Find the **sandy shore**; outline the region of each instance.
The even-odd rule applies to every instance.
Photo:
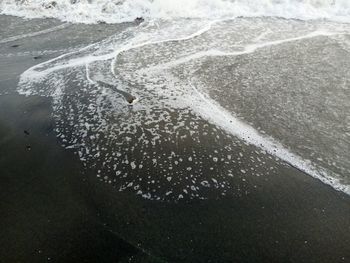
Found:
[[[1,199],[0,210],[2,215],[0,221],[0,257],[2,262],[347,262],[350,258],[350,197],[287,165],[268,159],[266,167],[272,164],[276,168],[269,176],[249,178],[238,194],[224,196],[217,192],[209,193],[206,200],[191,199],[178,202],[161,202],[148,200],[136,195],[134,191],[117,191],[113,185],[102,182],[96,176],[95,171],[85,168],[73,150],[64,150],[54,131],[55,123],[52,116],[51,99],[35,96],[26,97],[16,94],[16,88],[19,75],[30,66],[99,40],[121,29],[113,25],[82,26],[68,25],[58,30],[12,41],[14,26],[21,23],[29,29],[35,25],[36,31],[62,25],[56,21],[26,21],[16,18],[0,16],[0,20],[7,25],[0,32],[1,39],[9,39],[0,45],[0,143],[0,191]],[[204,145],[187,142],[180,143],[179,148],[211,152],[216,147],[225,145],[227,139],[209,141]],[[237,145],[237,153],[243,149],[247,153],[255,151],[248,146]],[[226,179],[233,185],[240,185],[242,177]],[[86,32],[84,39],[72,37],[72,32]],[[144,167],[155,173],[156,168]]]

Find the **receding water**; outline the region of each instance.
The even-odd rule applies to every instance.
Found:
[[[53,98],[57,134],[66,148],[75,148],[87,168],[96,169],[96,175],[120,190],[131,189],[145,198],[161,200],[189,198],[206,198],[209,187],[225,196],[228,190],[242,188],[230,184],[227,178],[234,176],[262,176],[274,171],[279,163],[266,167],[266,160],[272,157],[299,169],[342,191],[349,193],[349,176],[350,164],[347,156],[350,151],[349,141],[349,73],[347,69],[349,61],[349,24],[314,21],[309,22],[271,18],[238,18],[214,20],[202,19],[153,20],[136,27],[130,27],[102,41],[69,53],[30,68],[22,74],[18,90],[22,94],[48,96]],[[200,144],[211,140],[212,133],[219,140],[226,140],[225,147],[215,148],[219,144],[213,141],[211,151],[186,152],[186,140]],[[236,145],[252,145],[250,152],[236,152]],[[147,171],[148,167],[156,167],[157,173]]]

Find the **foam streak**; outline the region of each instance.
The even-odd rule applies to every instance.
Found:
[[[49,28],[44,30],[33,32],[31,33],[14,36],[1,40],[0,39],[0,44],[2,44],[10,42],[17,41],[17,40],[40,35],[49,33],[63,29],[69,26],[69,24],[67,23],[65,23],[63,24]]]

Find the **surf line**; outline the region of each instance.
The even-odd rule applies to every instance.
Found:
[[[205,119],[249,144],[253,145],[284,161],[293,167],[315,178],[337,190],[350,195],[350,186],[341,183],[339,179],[329,176],[323,168],[316,167],[311,164],[309,160],[305,160],[299,156],[291,152],[270,136],[261,135],[256,129],[240,120],[234,116],[215,101],[214,101],[207,95],[200,92],[191,82],[189,85],[193,90],[196,96],[192,96],[189,98],[192,109]]]
[[[113,52],[107,54],[96,56],[92,55],[71,59],[64,63],[53,66],[42,71],[38,71],[39,68],[49,64],[65,57],[84,51],[88,50],[88,49],[101,44],[101,42],[96,42],[78,50],[61,55],[57,57],[34,66],[28,69],[23,73],[22,72],[21,78],[40,78],[55,71],[63,69],[77,66],[81,66],[87,63],[92,63],[98,61],[103,61],[113,59],[111,64],[111,68],[112,72],[115,72],[113,68],[117,57],[120,53],[145,46],[150,45],[169,42],[174,41],[182,41],[191,39],[200,35],[210,30],[213,24],[223,21],[228,19],[212,20],[205,26],[197,31],[187,36],[179,38],[173,38],[165,39],[157,41],[146,41],[139,44],[126,44],[120,48]],[[107,40],[101,41],[106,42]]]
[[[66,57],[89,49],[99,44],[100,43],[94,43],[83,48],[78,50],[61,55],[55,58],[34,66],[26,70],[21,76],[21,81],[25,81],[27,79],[39,79],[44,76],[53,72],[59,70],[76,66],[80,66],[85,64],[86,70],[86,77],[88,81],[92,83],[96,83],[96,82],[89,77],[88,64],[98,61],[103,61],[113,59],[111,63],[111,72],[117,79],[117,75],[115,71],[115,65],[119,54],[134,49],[149,45],[177,41],[183,41],[191,39],[201,35],[211,29],[213,25],[219,22],[224,21],[229,19],[220,19],[218,20],[209,21],[204,27],[189,35],[179,38],[171,38],[155,41],[149,41],[143,42],[139,44],[127,44],[123,46],[114,52],[99,56],[93,56],[91,55],[74,59],[69,60],[65,63],[56,65],[40,71],[36,70],[58,60]],[[123,95],[130,105],[137,101],[136,97],[126,92],[121,90],[110,84],[102,82],[99,82],[98,84],[102,86],[110,88],[114,90]]]
[[[275,46],[283,44],[316,37],[321,36],[330,36],[348,34],[344,33],[336,32],[336,33],[325,31],[317,30],[319,31],[314,31],[308,34],[292,38],[281,39],[273,41],[270,41],[262,43],[254,43],[246,45],[241,47],[245,49],[242,51],[226,52],[219,50],[214,49],[210,49],[205,51],[201,51],[187,56],[182,57],[176,60],[158,65],[147,68],[147,70],[160,70],[169,69],[188,62],[206,57],[234,56],[244,55],[253,53],[260,49],[272,46]]]
[[[117,60],[118,55],[124,52],[130,51],[131,50],[149,45],[153,45],[158,44],[172,42],[185,41],[199,36],[210,30],[214,24],[224,21],[229,20],[227,19],[217,19],[219,20],[214,20],[209,22],[207,25],[195,32],[187,36],[179,38],[171,38],[162,40],[154,41],[148,41],[135,45],[127,46],[121,49],[117,52],[115,52],[114,58],[111,63],[111,71],[116,77],[115,67]]]
[[[99,47],[102,43],[110,41],[110,39],[113,37],[111,36],[103,40],[92,43],[84,47],[78,49],[74,49],[74,50],[64,54],[60,55],[59,56],[43,62],[35,65],[29,68],[21,74],[20,78],[21,80],[22,81],[26,79],[35,79],[35,78],[39,79],[44,76],[60,69],[62,69],[76,66],[75,62],[71,64],[67,63],[56,65],[58,66],[51,67],[42,71],[38,71],[37,69],[54,62],[64,58],[68,56],[80,53],[89,50],[90,48]],[[86,57],[81,57],[83,58],[73,59],[68,61],[68,62],[78,60],[82,60],[82,62],[77,64],[79,65],[85,63],[85,62],[84,58],[88,58]]]

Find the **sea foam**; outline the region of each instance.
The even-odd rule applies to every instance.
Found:
[[[101,22],[110,23],[118,23],[132,21],[137,17],[143,17],[149,19],[203,18],[212,19],[243,17],[271,16],[300,19],[306,20],[311,19],[326,19],[339,22],[350,22],[350,1],[346,0],[238,0],[59,0],[55,1],[49,0],[2,0],[0,3],[0,13],[5,14],[19,16],[29,18],[40,18],[45,17],[56,18],[64,21],[80,23],[97,23]]]
[[[190,61],[200,65],[200,60],[206,57],[235,57],[251,54],[265,49],[322,37],[334,37],[348,34],[348,25],[331,24],[314,28],[311,24],[304,28],[301,21],[286,21],[282,19],[264,19],[266,24],[257,31],[248,32],[252,22],[237,21],[181,19],[182,21],[163,21],[147,22],[137,27],[129,27],[124,31],[99,42],[39,64],[22,73],[18,89],[21,94],[51,96],[54,102],[53,107],[57,125],[56,131],[66,147],[76,149],[80,158],[88,168],[103,163],[103,170],[96,173],[108,183],[113,182],[121,191],[133,187],[136,192],[144,197],[159,200],[176,200],[188,195],[180,188],[176,189],[179,182],[186,182],[186,190],[192,198],[205,198],[206,194],[200,192],[207,186],[228,190],[235,186],[225,185],[228,177],[241,176],[244,183],[246,173],[257,176],[267,176],[271,172],[266,164],[272,156],[316,178],[338,190],[350,194],[349,184],[342,181],[340,176],[300,156],[270,136],[261,133],[252,126],[241,120],[210,97],[205,87],[195,81],[175,73],[176,68],[186,68],[186,72],[192,72]],[[179,147],[175,153],[161,150],[161,143],[174,145],[186,139],[187,132],[196,143],[201,145],[202,135],[207,139],[213,138],[218,140],[229,136],[226,143],[215,141],[209,145],[215,147],[211,151],[213,155],[208,157],[205,152],[193,152],[185,165],[182,159],[184,154]],[[133,106],[131,115],[128,107],[115,90],[96,86],[95,82],[102,80],[116,86],[120,90],[134,95],[141,100]],[[228,39],[220,39],[232,24],[238,26],[241,22],[244,30],[234,30],[234,32],[244,31],[241,41],[235,40],[240,45],[232,45],[227,50],[222,46]],[[137,170],[148,166],[169,168],[141,177]],[[243,145],[256,146],[248,155],[234,150]],[[220,129],[206,130],[210,125],[200,127],[202,119]],[[297,23],[301,29],[297,32],[292,25],[287,33],[286,24]],[[160,121],[171,125],[166,129],[159,129]],[[79,88],[71,89],[70,80],[74,79]],[[146,153],[142,159],[134,159],[135,153]],[[241,165],[239,160],[245,155],[255,160],[245,160]],[[273,35],[276,23],[282,34]],[[147,186],[139,185],[139,179],[147,181]],[[157,153],[157,158],[149,155],[150,151]],[[82,97],[91,99],[81,101],[77,99]],[[136,137],[132,137],[137,129],[139,132]],[[108,138],[105,143],[99,136]],[[119,157],[117,153],[123,152],[123,158]],[[223,145],[217,152],[216,145]],[[68,112],[68,121],[63,121]],[[209,131],[216,136],[207,136]],[[220,168],[225,172],[214,172]],[[246,182],[239,187],[247,187]],[[271,167],[277,171],[274,163]],[[162,183],[161,193],[158,187]],[[108,175],[112,169],[115,173]],[[239,37],[237,32],[233,37]],[[179,168],[178,163],[184,164]]]

